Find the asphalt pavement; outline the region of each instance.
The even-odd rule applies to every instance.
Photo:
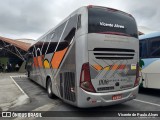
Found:
[[[26,104],[30,102],[29,99],[29,97],[24,93],[22,89],[18,87],[16,83],[12,78],[11,76],[15,76],[20,75],[18,76],[22,76],[25,74],[17,73],[0,73],[0,111],[7,111],[9,109],[13,107],[19,106],[23,104]]]
[[[140,89],[138,97],[136,99],[120,104],[111,106],[101,107],[92,108],[84,109],[75,107],[68,104],[67,104],[60,99],[59,98],[53,99],[48,98],[46,90],[31,80],[29,80],[26,76],[20,77],[14,76],[16,77],[13,77],[14,80],[29,97],[30,99],[30,103],[21,105],[14,107],[10,108],[9,111],[56,111],[56,116],[58,117],[54,117],[55,120],[67,119],[71,120],[72,119],[76,119],[81,120],[82,118],[85,119],[91,119],[93,120],[98,118],[101,119],[109,119],[113,120],[115,119],[122,120],[126,119],[127,120],[135,120],[138,118],[128,117],[107,117],[103,114],[108,114],[108,116],[113,116],[111,115],[112,113],[111,112],[135,111],[140,112],[151,111],[156,112],[156,111],[160,113],[160,90],[148,89]],[[146,118],[148,119],[160,120],[160,117],[158,118]],[[47,119],[45,118],[37,118],[37,120],[42,119]],[[49,119],[53,119],[53,118],[49,117],[46,118]],[[69,113],[69,116],[66,115]],[[92,114],[88,114],[88,113],[92,113]],[[93,118],[92,116],[88,115],[93,115]],[[138,119],[142,119],[144,118],[140,118]],[[94,111],[95,114],[93,114]]]

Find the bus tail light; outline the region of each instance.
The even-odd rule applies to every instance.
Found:
[[[89,92],[95,92],[95,90],[91,82],[90,72],[89,67],[89,63],[84,63],[82,66],[80,80],[80,87],[85,90]]]
[[[136,70],[136,79],[134,84],[135,88],[138,84],[139,86],[139,79],[140,81],[139,74],[139,63],[137,63]]]

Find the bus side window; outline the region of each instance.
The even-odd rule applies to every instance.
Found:
[[[51,41],[55,36],[55,33],[53,33],[55,32],[51,33],[51,39],[50,37]]]
[[[69,45],[72,39],[75,35],[76,28],[72,28],[72,29],[69,33],[64,40],[67,41],[67,42]]]
[[[45,54],[50,54],[48,53],[54,52],[55,47],[53,45],[51,49],[51,46],[53,43],[55,35],[54,31],[52,32],[51,33],[47,35],[47,45],[45,51],[46,49]],[[54,48],[54,49],[53,50],[53,48]]]
[[[75,35],[76,29],[77,26],[77,30],[81,25],[81,15],[77,16],[79,15],[75,15],[70,18],[66,27],[66,29],[62,38],[62,42],[67,42],[68,44],[69,45]]]
[[[160,57],[160,39],[158,38],[152,38],[150,41],[150,56],[153,57]]]
[[[78,19],[77,28],[78,30],[81,26],[81,15],[78,15]]]
[[[59,51],[63,50],[69,46],[71,42],[75,35],[77,25],[78,19],[78,15],[73,15],[75,16],[69,17],[71,18],[66,21],[68,22],[64,22],[68,24],[65,24],[62,26],[63,28],[62,30],[61,28],[61,31],[64,30],[62,35],[61,40],[59,43],[59,46],[57,47],[57,51]],[[61,27],[61,26],[60,25],[59,29]],[[65,27],[64,25],[65,25],[67,26]]]
[[[141,40],[140,43],[140,58],[147,58],[147,40]]]

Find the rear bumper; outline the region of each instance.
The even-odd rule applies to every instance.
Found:
[[[84,90],[80,88],[79,91],[78,97],[77,106],[83,108],[91,107],[106,106],[122,103],[130,100],[135,99],[138,93],[138,90],[139,86],[137,86],[131,89],[120,91],[105,93],[91,93]],[[117,95],[120,94],[122,95],[122,98],[117,100],[112,100],[112,96],[115,95]]]

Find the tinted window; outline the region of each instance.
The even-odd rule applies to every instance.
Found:
[[[63,35],[61,39],[61,42],[68,41],[69,43],[75,34],[75,32],[77,24],[77,17],[79,16],[76,15],[74,16],[72,16],[68,21],[65,29]]]
[[[110,10],[106,8],[107,9],[93,8],[89,8],[88,11],[88,17],[89,15],[88,22],[88,33],[95,33],[112,32],[116,32],[121,33],[134,37],[138,38],[137,32],[138,34],[137,29],[136,23],[134,19],[135,18],[133,18],[127,14],[121,12],[116,10]]]
[[[58,47],[57,46],[57,51],[60,51],[64,49],[69,46],[69,45],[71,41],[75,35],[76,28],[77,24],[77,17],[79,16],[76,15],[74,16],[72,16],[68,21],[65,27],[63,34],[61,38],[61,40]]]
[[[140,40],[140,46],[139,44],[140,50],[140,58],[146,58],[147,56],[147,40]]]
[[[149,39],[149,53],[150,57],[160,57],[160,37],[155,37],[157,38],[153,38]]]
[[[53,40],[51,41],[55,42],[58,42],[59,41],[65,27],[66,23],[65,21],[64,23],[57,28],[56,28],[55,32],[55,36]]]

